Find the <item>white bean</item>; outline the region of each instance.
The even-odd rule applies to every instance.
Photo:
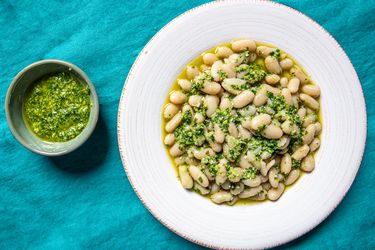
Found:
[[[256,116],[251,120],[251,122],[250,126],[252,130],[257,130],[261,127],[269,125],[271,122],[271,116],[267,114],[260,114]]]
[[[181,112],[177,112],[179,113],[175,114],[173,118],[166,124],[165,128],[166,132],[170,133],[174,131],[179,125],[181,122],[183,116]]]
[[[219,71],[220,70],[222,65],[223,65],[223,62],[219,60],[219,61],[214,62],[211,68],[211,74],[214,79],[214,81],[218,81],[220,80]]]
[[[218,60],[218,58],[215,54],[211,53],[207,53],[203,55],[202,60],[203,58],[203,63],[210,66],[216,61]]]
[[[195,113],[194,116],[194,120],[198,123],[203,123],[205,119],[204,115],[201,113]]]
[[[195,181],[199,184],[204,187],[207,187],[209,184],[209,182],[206,176],[197,166],[192,165],[188,167],[189,172],[191,176],[194,180]]]
[[[314,110],[318,110],[319,108],[319,103],[312,97],[306,94],[302,94],[304,93],[300,94],[300,98],[306,106]]]
[[[298,115],[302,118],[306,116],[306,109],[304,108],[300,108],[297,112]]]
[[[238,137],[238,130],[236,126],[233,122],[230,122],[228,127],[228,131],[230,135],[236,138]]]
[[[246,186],[252,187],[256,187],[260,185],[261,184],[261,180],[259,176],[257,176],[253,179],[246,179],[242,181]]]
[[[310,154],[308,155],[302,160],[301,165],[301,169],[306,172],[310,172],[314,170],[315,166],[315,161],[314,157]]]
[[[289,174],[291,170],[292,166],[292,160],[290,154],[286,153],[288,154],[283,155],[283,157],[281,159],[280,167],[281,173],[285,174]]]
[[[212,156],[215,155],[214,151],[210,148],[197,148],[193,150],[193,154],[196,159],[201,160],[207,155],[208,155]]]
[[[221,161],[220,163],[219,161],[219,169],[217,174],[215,178],[215,180],[216,184],[221,185],[227,180],[227,174],[226,165],[225,167],[226,162],[225,161]]]
[[[221,65],[220,69],[226,73],[228,78],[235,78],[236,76],[236,74],[235,65],[231,63],[226,63]]]
[[[244,189],[244,184],[241,182],[239,182],[235,184],[234,187],[233,186],[230,190],[231,194],[236,195],[240,194]]]
[[[316,128],[315,129],[315,124],[311,124],[306,128],[305,133],[305,134],[302,139],[303,144],[310,144],[313,140],[315,136],[315,132]]]
[[[191,106],[196,107],[200,107],[202,105],[203,101],[203,96],[199,95],[191,95],[188,100],[188,102]]]
[[[177,104],[178,105],[184,103],[186,100],[186,95],[180,91],[173,91],[170,95],[170,99],[171,103]]]
[[[246,155],[242,155],[239,160],[238,165],[242,168],[247,168],[251,167],[251,165],[247,159]]]
[[[183,152],[180,148],[180,146],[178,142],[177,142],[170,148],[170,152],[169,150],[171,156],[174,157],[175,157],[179,156],[183,154]]]
[[[277,126],[273,124],[269,124],[262,132],[262,135],[267,138],[270,139],[278,139],[282,137],[283,133],[283,131]]]
[[[315,123],[316,131],[316,135],[320,134],[322,127],[320,123],[321,122],[317,122]]]
[[[215,52],[218,56],[222,58],[226,58],[233,54],[233,52],[230,48],[223,46],[221,46],[216,48]]]
[[[293,101],[292,100],[292,96],[290,90],[287,88],[283,88],[281,92],[281,93],[285,100],[288,105],[291,105]]]
[[[246,129],[241,125],[238,126],[239,136],[243,139],[247,139],[251,138],[252,134]]]
[[[263,105],[267,102],[268,98],[266,95],[266,94],[261,93],[257,93],[255,96],[253,101],[254,105],[258,107]]]
[[[212,194],[216,193],[220,190],[220,186],[215,183],[213,183],[211,187],[211,189],[210,193]]]
[[[224,191],[220,191],[216,193],[212,195],[211,194],[211,199],[213,202],[218,204],[231,201],[233,199],[233,195],[231,193]]]
[[[206,114],[209,118],[210,117],[214,114],[218,107],[219,103],[219,98],[217,96],[211,95],[207,95],[204,102],[207,107]]]
[[[292,60],[288,58],[284,59],[280,61],[280,65],[283,70],[289,70],[293,65],[294,64]]]
[[[163,114],[164,116],[164,118],[169,119],[171,118],[178,112],[179,108],[175,105],[171,103],[169,103],[165,105]]]
[[[212,95],[217,95],[221,90],[221,85],[215,82],[211,82],[208,81],[204,82],[203,87],[203,88],[200,90],[207,94]]]
[[[260,172],[263,177],[266,176],[267,176],[268,173],[272,166],[273,167],[275,164],[275,160],[274,160],[270,161],[270,162],[266,164],[262,161],[263,164],[261,164],[260,171]],[[268,180],[268,177],[267,178]]]
[[[311,124],[316,122],[317,118],[315,114],[309,114],[311,115],[307,115],[304,119],[303,127],[305,127],[305,128]]]
[[[192,85],[191,81],[184,79],[178,79],[178,84],[182,90],[183,89],[184,91],[188,91],[190,90]]]
[[[273,51],[277,49],[273,48],[271,48],[264,46],[259,46],[256,48],[256,52],[258,56],[265,58]]]
[[[285,185],[281,183],[279,183],[277,188],[272,188],[267,192],[267,196],[269,200],[274,201],[278,200],[284,191],[285,187]]]
[[[284,183],[285,185],[289,185],[293,184],[299,177],[300,175],[300,171],[299,169],[295,169],[291,171],[286,179]]]
[[[289,80],[288,85],[289,86],[287,86],[291,93],[293,94],[297,93],[299,88],[300,82],[300,80],[298,78],[294,77],[293,78]]]
[[[265,66],[268,71],[275,74],[280,74],[282,71],[282,69],[278,61],[275,57],[271,56],[267,56],[265,59]]]
[[[218,124],[214,124],[214,138],[217,143],[223,143],[225,139],[225,135],[224,133]]]
[[[317,138],[315,138],[310,144],[310,146],[309,144],[310,150],[311,152],[315,152],[320,146],[320,140]]]
[[[189,173],[187,169],[187,166],[183,165],[178,167],[180,179],[182,186],[186,189],[191,189],[193,186],[193,180]]]
[[[232,102],[231,102],[227,96],[223,96],[221,97],[220,106],[219,105],[220,109],[231,109],[233,106]]]
[[[249,50],[250,52],[254,52],[256,49],[256,44],[254,40],[246,39],[242,39],[240,40],[236,40],[231,42],[232,50],[235,52],[241,52],[245,50]]]
[[[301,160],[309,153],[310,149],[308,145],[304,145],[300,147],[292,154],[292,158],[296,160]]]
[[[233,107],[239,109],[237,108],[242,108],[246,106],[252,102],[254,98],[254,94],[252,91],[248,90],[245,90],[242,92],[233,99]]]
[[[279,76],[276,74],[270,74],[272,75],[268,75],[265,77],[265,81],[269,84],[273,85],[278,83],[280,80],[280,76]]]
[[[214,142],[209,142],[209,144],[213,151],[217,152],[217,153],[222,151],[222,144],[221,144]]]
[[[259,185],[256,187],[243,189],[245,190],[243,192],[239,194],[239,198],[245,199],[256,195],[262,191],[262,186]]]
[[[210,193],[210,189],[208,187],[204,187],[196,182],[194,182],[194,191],[200,193],[202,195],[206,195]]]
[[[281,87],[286,88],[288,84],[289,81],[287,77],[283,77],[280,79],[280,83]]]
[[[175,137],[173,133],[169,134],[167,134],[164,139],[164,144],[168,146],[169,146],[173,145],[175,141]]]
[[[242,176],[243,170],[243,169],[239,167],[236,167],[231,170],[231,171],[237,174],[230,175],[228,176],[228,180],[231,182],[235,183],[240,181]]]
[[[199,75],[199,73],[200,73],[198,68],[195,66],[187,66],[186,71],[187,78],[190,80],[194,79],[195,77]]]
[[[314,85],[310,84],[306,85],[304,85],[301,90],[302,90],[302,92],[315,98],[319,97],[320,95],[320,90],[319,86]]]
[[[308,82],[308,78],[307,77],[299,67],[296,66],[294,67],[289,71],[293,74],[299,79],[302,84],[304,84]]]
[[[273,188],[277,188],[279,183],[278,173],[276,169],[277,168],[271,168],[269,171],[268,177],[269,181],[269,182]]]
[[[232,94],[237,95],[241,93],[241,91],[239,90],[234,88],[233,86],[239,86],[247,83],[246,82],[246,81],[241,79],[235,78],[227,78],[223,80],[222,87],[227,91]]]

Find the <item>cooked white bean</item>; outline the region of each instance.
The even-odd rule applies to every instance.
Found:
[[[187,66],[186,71],[187,78],[190,80],[194,79],[195,77],[199,75],[199,73],[200,73],[198,68],[195,66]]]
[[[277,126],[273,124],[269,124],[262,132],[262,135],[267,138],[270,139],[278,139],[282,137],[283,133],[283,131]]]
[[[179,156],[181,157],[176,157],[174,160],[175,164],[177,165],[181,165],[185,163],[186,163],[185,158],[184,156]]]
[[[306,84],[308,82],[308,78],[307,77],[299,67],[296,66],[294,67],[289,71],[293,74],[299,79],[302,84]]]
[[[227,161],[224,159],[219,162],[219,167],[218,172],[215,178],[215,180],[216,184],[221,185],[227,180],[227,172],[226,167]]]
[[[179,166],[179,175],[182,186],[186,189],[191,189],[193,186],[193,180],[188,171],[187,166],[183,165],[181,166]]]
[[[280,76],[276,74],[270,74],[272,75],[268,75],[265,77],[265,81],[269,84],[273,85],[278,83],[280,80]]]
[[[214,138],[217,143],[223,143],[225,139],[225,135],[224,133],[218,124],[214,124]]]
[[[207,53],[205,54],[204,54],[202,58],[204,63],[205,64],[211,66],[214,62],[218,60],[218,58],[215,54],[211,53]]]
[[[236,40],[231,42],[232,50],[235,52],[241,52],[245,50],[249,50],[250,52],[254,52],[256,49],[256,44],[254,40],[246,39],[242,39],[240,40]]]
[[[315,125],[316,131],[316,135],[320,134],[322,127],[321,128],[321,123],[320,122],[316,122]]]
[[[230,135],[236,138],[237,138],[239,133],[238,134],[238,130],[236,126],[233,122],[230,122],[228,127],[228,131]]]
[[[290,135],[293,130],[293,125],[291,121],[287,120],[281,124],[281,129],[282,129],[284,133]]]
[[[246,81],[241,79],[235,78],[227,78],[223,80],[222,86],[223,88],[230,93],[236,95],[240,94],[242,92],[239,90],[234,88],[233,86],[239,86],[247,83],[246,82]]]
[[[300,81],[298,78],[294,77],[293,78],[289,80],[288,85],[289,86],[287,86],[291,93],[293,94],[297,93],[299,89]]]
[[[227,77],[230,78],[235,78],[236,76],[236,74],[235,65],[231,63],[226,63],[222,65],[221,65],[220,69],[225,73],[226,73]]]
[[[248,168],[252,166],[248,160],[247,161],[247,157],[246,155],[242,155],[239,160],[238,165],[242,168]]]
[[[264,46],[259,46],[256,48],[256,52],[258,56],[265,58],[273,51],[277,49],[273,48],[271,48]]]
[[[169,119],[171,118],[178,112],[179,108],[175,105],[171,103],[167,103],[169,104],[165,105],[163,114],[164,116],[164,118]]]
[[[310,150],[311,152],[315,152],[320,146],[320,140],[317,138],[315,138],[310,144],[310,146],[309,144]]]
[[[275,201],[278,200],[284,191],[285,187],[285,185],[281,183],[279,183],[277,188],[272,188],[267,192],[267,196],[271,201]]]
[[[281,94],[284,98],[287,104],[290,105],[292,104],[293,100],[292,101],[292,96],[290,90],[287,88],[283,88],[281,92]]]
[[[211,189],[210,193],[213,194],[218,192],[219,190],[220,192],[220,186],[215,183],[213,183],[211,187]]]
[[[314,85],[310,84],[302,86],[301,91],[306,94],[312,97],[316,98],[320,96],[320,90],[319,86]]]
[[[227,96],[222,96],[221,98],[220,105],[220,109],[231,109],[233,105],[232,103]]]
[[[270,92],[274,94],[274,95],[278,95],[282,92],[281,91],[279,88],[275,87],[273,87],[267,84],[263,84],[262,87],[262,91],[265,91],[262,93],[267,94],[265,93]]]
[[[222,58],[226,58],[233,54],[233,52],[230,48],[223,46],[221,46],[216,48],[215,52],[218,56]]]
[[[270,169],[268,175],[269,182],[273,188],[277,188],[279,183],[278,173],[276,169],[276,167],[275,169],[274,167]]]
[[[310,149],[308,145],[304,145],[300,147],[292,154],[292,158],[296,160],[301,160],[309,153]]]
[[[239,182],[235,184],[234,187],[233,186],[230,190],[231,194],[236,195],[237,195],[243,192],[244,188],[244,184],[241,182]]]
[[[228,180],[231,182],[235,183],[240,181],[242,176],[243,169],[239,167],[236,167],[231,170],[233,174],[229,174],[228,176]]]
[[[215,82],[211,82],[207,81],[203,84],[203,88],[200,90],[207,94],[212,95],[217,95],[221,90],[221,85]]]
[[[186,95],[180,91],[173,91],[170,95],[170,99],[171,103],[177,104],[178,105],[184,103],[186,100]]]
[[[238,126],[239,136],[243,139],[247,139],[251,138],[252,134],[245,128],[241,125]]]
[[[194,116],[194,120],[198,123],[203,123],[205,119],[204,115],[201,113],[195,113]]]
[[[302,139],[303,144],[310,144],[313,140],[315,136],[315,131],[316,129],[315,124],[310,124],[305,130],[305,134]]]
[[[176,142],[169,150],[170,154],[172,157],[176,157],[182,155],[183,153],[183,152],[180,148],[180,146],[178,142]]]
[[[294,64],[292,60],[288,58],[284,59],[280,61],[280,65],[283,70],[290,70],[288,69],[292,68],[293,64]]]
[[[233,199],[233,195],[231,193],[224,191],[220,191],[212,195],[211,196],[211,200],[216,203],[218,204],[231,201]]]
[[[319,108],[319,103],[312,97],[306,94],[300,94],[300,98],[306,106],[314,110],[318,110]]]
[[[222,151],[222,144],[221,144],[215,142],[211,142],[210,140],[209,144],[213,151],[218,153]]]
[[[282,71],[282,69],[277,59],[278,58],[276,58],[272,56],[267,56],[265,59],[265,66],[268,71],[275,74],[280,74]]]
[[[202,195],[206,195],[210,193],[210,189],[208,187],[204,187],[198,183],[196,182],[194,182],[194,186],[193,187],[194,191],[195,191],[201,194]]]
[[[287,77],[283,77],[280,79],[280,83],[281,87],[286,88],[288,84],[289,81]]]
[[[266,193],[267,192],[260,192],[259,194],[249,198],[250,200],[257,201],[262,201],[266,199],[267,198]]]
[[[220,72],[221,67],[223,64],[223,62],[219,60],[215,62],[214,62],[211,68],[211,74],[214,79],[214,81],[219,81],[220,79],[219,70]]]
[[[306,116],[306,109],[304,108],[300,108],[297,112],[298,115],[302,118]]]
[[[207,95],[204,100],[205,104],[207,107],[206,115],[209,117],[211,117],[213,113],[214,114],[218,107],[219,103],[219,98],[217,96],[211,95]]]
[[[182,90],[187,91],[189,91],[190,90],[192,85],[191,81],[184,79],[178,79],[178,84]]]
[[[246,179],[242,181],[246,186],[252,187],[256,187],[260,185],[261,184],[261,180],[259,176],[257,176],[253,179]]]
[[[291,171],[292,165],[292,160],[290,154],[285,154],[281,159],[280,167],[281,171],[281,173],[287,174]]]
[[[196,107],[198,107],[202,105],[203,101],[203,96],[199,95],[191,95],[188,100],[188,102],[191,106]]]
[[[268,173],[272,166],[273,167],[275,164],[275,160],[274,160],[270,161],[270,162],[266,164],[267,163],[261,162],[264,164],[261,164],[260,171],[260,172],[263,177],[268,175]],[[268,177],[267,178],[268,180]]]
[[[165,128],[166,132],[170,133],[174,131],[179,125],[181,122],[183,116],[181,112],[177,112],[179,113],[175,114],[173,118],[166,124]]]
[[[299,177],[300,175],[300,171],[299,169],[295,169],[291,171],[286,179],[284,183],[285,185],[289,185],[293,184]]]
[[[204,187],[207,187],[209,184],[209,182],[205,174],[196,166],[191,165],[191,166],[188,167],[189,172],[191,176],[194,180],[195,181],[199,184]]]
[[[203,64],[200,66],[200,71],[203,72],[209,70],[210,70],[210,66]]]
[[[256,195],[262,191],[262,186],[258,185],[257,187],[249,188],[245,188],[242,193],[239,194],[239,198],[241,198],[245,199]]]
[[[198,148],[193,150],[193,154],[196,159],[201,160],[206,156],[208,155],[211,156],[215,155],[214,151],[210,148]]]
[[[315,166],[315,161],[314,157],[310,154],[308,155],[302,160],[301,165],[301,169],[306,172],[310,172],[314,170]]]
[[[245,90],[242,92],[233,99],[233,107],[239,109],[237,108],[242,108],[246,106],[253,101],[254,97],[254,93],[249,90]]]
[[[254,105],[258,107],[263,105],[267,102],[268,98],[266,94],[262,93],[257,93],[255,96],[253,101]]]
[[[193,110],[191,106],[189,104],[185,103],[182,108],[182,112],[184,113],[188,111],[192,113],[193,115]]]
[[[175,141],[175,137],[173,133],[169,134],[168,133],[165,137],[164,142],[165,145],[169,146],[173,145]]]
[[[271,116],[267,114],[262,114],[255,116],[251,121],[251,122],[250,126],[252,130],[257,130],[261,127],[269,125],[271,122]]]

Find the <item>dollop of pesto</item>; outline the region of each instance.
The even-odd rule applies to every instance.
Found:
[[[52,142],[65,142],[73,139],[81,133],[86,126],[88,122],[92,105],[90,99],[90,91],[88,87],[84,85],[75,77],[68,73],[62,72],[46,76],[35,82],[27,92],[24,100],[23,111],[24,118],[28,126],[36,135],[44,140]]]

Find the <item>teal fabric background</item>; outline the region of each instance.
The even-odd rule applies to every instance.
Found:
[[[139,247],[146,249],[192,249],[200,247],[179,237],[160,224],[143,206],[131,187],[123,170],[118,150],[116,128],[118,103],[125,78],[137,55],[152,36],[167,23],[186,10],[204,3],[206,1],[157,1],[77,0],[71,1],[53,0],[39,1],[1,0],[0,5],[0,222],[0,249],[135,249]],[[368,117],[368,132],[367,145],[361,168],[351,189],[341,204],[323,223],[306,235],[279,248],[309,249],[318,248],[328,249],[345,248],[364,249],[375,248],[375,191],[374,187],[375,173],[374,169],[375,151],[375,72],[374,68],[375,16],[375,2],[364,0],[321,1],[301,0],[282,0],[281,2],[302,12],[314,19],[331,33],[345,49],[359,75],[366,98]],[[22,147],[12,136],[7,125],[3,106],[7,89],[12,79],[22,68],[35,61],[49,58],[66,60],[80,66],[93,81],[99,94],[101,110],[100,119],[95,133],[87,144],[72,154],[57,158],[48,158],[34,154]]]

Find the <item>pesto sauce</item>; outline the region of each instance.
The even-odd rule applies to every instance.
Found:
[[[23,109],[23,116],[26,123],[33,133],[45,141],[56,142],[65,142],[73,139],[81,133],[86,126],[88,122],[92,105],[90,99],[90,91],[88,87],[83,85],[78,79],[69,73],[62,72],[43,77],[35,82],[27,92],[24,100]]]

